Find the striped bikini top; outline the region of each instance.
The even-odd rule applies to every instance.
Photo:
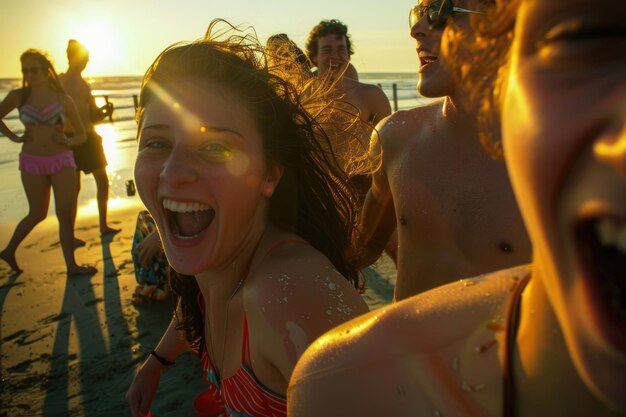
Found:
[[[64,109],[60,102],[55,102],[40,110],[29,104],[25,104],[19,108],[19,117],[24,125],[32,124],[39,125],[48,125],[63,124],[64,120]]]
[[[267,416],[278,417],[286,416],[286,398],[264,386],[256,377],[251,369],[247,364],[251,364],[247,318],[244,313],[243,341],[241,365],[233,375],[220,380],[213,367],[204,341],[201,346],[201,361],[203,369],[203,380],[209,386],[208,390],[197,395],[193,402],[193,406],[198,416],[203,417],[214,417],[222,415],[229,417],[263,417]]]
[[[242,354],[241,352],[241,365],[233,375],[220,380],[213,366],[203,339],[198,354],[200,356],[203,368],[203,378],[209,389],[195,397],[193,405],[198,417],[215,417],[223,413],[226,417],[263,417],[267,416],[278,417],[286,417],[286,397],[268,388],[257,379],[251,367],[249,336],[247,317],[244,310]],[[309,244],[303,240],[292,240],[288,239],[276,243],[268,250],[263,259],[276,248],[287,243]],[[205,308],[205,303],[201,293],[199,293],[198,300],[202,313]],[[244,278],[248,275],[249,269],[248,264]]]

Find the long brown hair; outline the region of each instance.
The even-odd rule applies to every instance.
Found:
[[[480,2],[486,7],[486,15],[472,20],[473,30],[471,37],[451,24],[449,29],[456,38],[451,53],[451,65],[459,86],[463,86],[468,92],[467,100],[470,107],[478,109],[477,119],[479,128],[479,137],[482,145],[493,158],[503,158],[500,129],[500,102],[508,72],[508,62],[519,0],[484,0]]]
[[[52,90],[64,94],[64,90],[59,80],[57,72],[56,72],[52,63],[45,52],[32,48],[30,48],[20,55],[20,61],[23,62],[26,58],[34,59],[39,64],[42,71],[46,74],[49,85]],[[31,88],[28,84],[24,76],[22,76],[22,81],[21,100],[20,107],[27,101],[30,94]]]
[[[287,231],[297,234],[326,256],[340,273],[358,288],[358,270],[364,265],[360,252],[354,249],[352,238],[355,232],[359,210],[353,189],[348,185],[348,178],[328,151],[331,147],[329,137],[321,126],[302,105],[300,93],[293,83],[268,69],[265,51],[254,34],[246,34],[221,20],[215,20],[210,25],[205,38],[191,43],[179,43],[165,49],[148,69],[143,80],[137,117],[140,124],[144,108],[155,98],[154,86],[166,87],[185,77],[194,77],[213,81],[240,100],[251,112],[260,130],[266,160],[284,167],[283,175],[269,203],[269,222]],[[179,296],[182,314],[178,316],[179,326],[191,346],[197,347],[203,331],[197,296],[199,289],[194,278],[173,273],[170,280],[173,291]],[[225,30],[217,31],[218,25],[225,26]]]

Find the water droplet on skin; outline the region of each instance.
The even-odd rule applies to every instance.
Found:
[[[434,415],[436,417],[442,417],[442,413],[438,410],[434,410],[433,416]]]
[[[329,283],[328,285],[329,289],[334,290],[336,289],[337,285],[333,283]]]
[[[481,384],[476,385],[474,388],[476,391],[484,389],[486,385],[481,383]]]
[[[462,283],[464,287],[467,287],[475,285],[475,283],[474,281],[466,280],[461,280]]]
[[[497,344],[497,342],[494,338],[493,340],[488,341],[481,345],[474,348],[475,352],[478,353],[482,353],[488,350]]]
[[[461,383],[461,389],[466,392],[471,392],[473,391],[473,387],[466,381],[464,379]]]
[[[333,312],[329,309],[330,310],[326,310],[326,314],[329,315],[333,314],[331,313]]]
[[[457,358],[453,358],[452,364],[452,368],[455,372],[456,371],[459,369],[459,359]]]
[[[497,319],[493,319],[488,321],[486,325],[487,329],[495,332],[504,330],[503,329],[502,324],[503,324],[503,320],[504,319],[501,318]]]

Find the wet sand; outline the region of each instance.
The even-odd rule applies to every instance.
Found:
[[[88,243],[75,251],[78,262],[95,265],[99,272],[91,277],[67,277],[58,238],[56,217],[49,217],[30,234],[17,251],[17,260],[24,272],[19,275],[12,274],[5,262],[0,263],[0,416],[130,416],[124,395],[137,367],[157,343],[172,314],[172,301],[135,306],[130,300],[136,284],[130,253],[137,212],[143,207],[136,203],[124,207],[109,209],[110,226],[123,228],[119,234],[100,239],[95,214],[79,216],[75,235]],[[152,407],[152,416],[192,416],[191,399],[204,388],[199,360],[188,351],[177,358],[177,364],[163,372],[160,387]],[[371,309],[390,303],[395,282],[395,268],[388,258],[384,258],[372,269],[364,271],[367,289],[363,295]],[[5,247],[15,224],[0,224],[0,247]]]

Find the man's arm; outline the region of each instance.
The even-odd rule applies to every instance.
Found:
[[[105,105],[99,108],[96,103],[93,95],[90,95],[90,99],[89,103],[90,109],[90,118],[92,123],[96,124],[102,121],[103,119],[112,115],[114,108],[113,104],[107,101]]]
[[[368,101],[370,109],[371,119],[372,124],[376,126],[380,122],[392,112],[389,100],[383,90],[377,86],[371,85],[368,92]]]
[[[385,164],[382,145],[377,129],[373,131],[370,146],[370,156],[372,161],[379,166],[372,176],[372,184],[366,196],[361,215],[361,240],[366,254],[366,258],[369,264],[376,262],[380,256],[396,227],[396,219],[393,198],[385,170]]]

